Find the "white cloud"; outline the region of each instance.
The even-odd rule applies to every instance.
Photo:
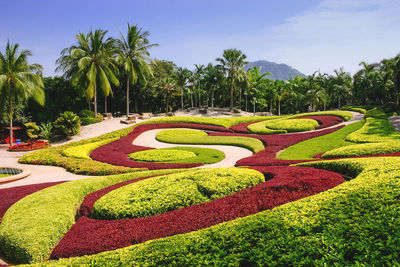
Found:
[[[358,63],[362,61],[372,62],[394,56],[400,52],[400,36],[398,32],[400,25],[400,6],[398,1],[342,0],[325,0],[313,9],[294,17],[287,19],[285,23],[272,29],[270,39],[273,44],[265,54],[266,58],[285,62],[308,74],[319,69],[323,72],[331,73],[336,68],[344,65],[344,69],[353,73],[359,69]]]

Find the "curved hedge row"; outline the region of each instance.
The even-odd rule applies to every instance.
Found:
[[[97,148],[101,146],[116,140],[118,138],[112,138],[114,139],[109,139],[101,141],[94,142],[86,144],[69,147],[62,151],[62,155],[67,157],[71,157],[85,159],[91,159],[89,156],[92,151]]]
[[[363,127],[357,131],[354,132],[346,137],[346,140],[357,143],[368,143],[379,142],[400,141],[400,133],[396,132],[391,124],[387,119],[383,119],[371,117],[368,117]]]
[[[152,162],[169,162],[177,160],[182,160],[189,159],[197,156],[196,155],[196,154],[192,152],[183,150],[166,149],[151,149],[149,150],[141,151],[133,153],[129,155],[130,158],[137,161]]]
[[[157,133],[156,138],[158,141],[171,143],[178,144],[193,144],[216,145],[229,145],[243,147],[248,149],[255,153],[261,151],[265,148],[262,142],[256,138],[246,137],[231,137],[207,136],[199,136],[194,133],[199,131],[192,130],[177,130],[174,129],[170,130],[164,130]],[[185,136],[185,133],[190,133],[190,134]]]
[[[350,145],[355,144],[344,140],[346,136],[362,127],[364,123],[361,121],[347,125],[341,129],[329,134],[317,137],[300,142],[293,145],[287,148],[279,154],[278,159],[287,160],[303,160],[312,159],[316,155],[336,148]]]
[[[97,177],[77,180],[53,186],[29,195],[16,203],[8,209],[3,218],[0,225],[0,252],[8,260],[12,262],[24,263],[39,262],[49,258],[51,251],[58,242],[75,222],[76,211],[85,196],[92,192],[119,182],[159,174],[178,172],[182,170],[161,170],[159,171],[147,171],[109,176]]]
[[[284,116],[279,117],[277,120],[271,121],[263,121],[256,123],[248,125],[247,128],[251,133],[258,134],[277,134],[290,132],[305,131],[311,130],[318,126],[318,124],[304,121],[297,122],[297,123],[291,120],[294,119],[299,118],[299,121],[301,117],[310,116],[321,116],[325,115],[334,116],[340,117],[347,121],[353,117],[352,113],[345,111],[320,111],[322,112],[304,113],[294,115]],[[268,125],[272,125],[272,128],[268,126]]]
[[[201,169],[188,171],[181,173],[167,175],[144,180],[128,185],[113,191],[100,198],[95,204],[93,208],[93,217],[100,219],[122,219],[144,217],[162,213],[206,202],[232,194],[245,188],[252,187],[265,181],[263,174],[255,170],[235,168],[215,168],[211,169]]]
[[[299,265],[351,265],[355,264],[366,265],[399,265],[398,256],[400,251],[398,230],[400,226],[400,214],[398,210],[398,199],[400,195],[400,158],[380,158],[378,159],[351,159],[303,164],[308,166],[329,168],[336,165],[347,165],[347,169],[352,169],[357,177],[332,189],[310,197],[250,216],[224,223],[205,229],[183,235],[177,235],[151,241],[125,248],[84,257],[70,258],[46,262],[41,265],[111,265],[115,266],[128,265],[237,265],[261,265],[265,266],[292,265],[294,262]],[[345,168],[333,168],[344,170]]]
[[[377,155],[382,154],[395,153],[400,152],[400,142],[384,142],[380,143],[371,143],[359,144],[342,147],[328,151],[321,156],[322,159],[331,158],[352,157],[356,157],[370,155]]]
[[[147,152],[154,151],[167,151],[171,150],[178,151],[186,151],[194,153],[195,155],[194,157],[182,159],[179,160],[175,158],[174,160],[166,161],[161,162],[176,163],[197,163],[210,164],[218,162],[224,159],[226,155],[222,151],[215,149],[208,148],[192,147],[173,147],[169,148],[165,148],[152,150],[146,150],[139,152],[134,153],[129,155],[131,159],[133,154],[142,153],[146,154]],[[160,162],[158,158],[153,158],[152,161]]]
[[[66,170],[76,174],[93,175],[106,175],[131,172],[143,170],[143,168],[131,168],[113,165],[84,158],[78,158],[66,156],[63,155],[63,151],[70,148],[77,147],[107,140],[119,138],[127,135],[132,131],[133,127],[129,127],[124,129],[105,134],[97,137],[83,140],[55,147],[51,147],[40,150],[24,155],[19,159],[19,163],[44,165],[59,166],[65,168]]]

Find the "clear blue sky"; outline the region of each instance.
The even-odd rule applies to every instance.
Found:
[[[277,1],[255,0],[251,1],[225,0],[118,0],[111,1],[99,0],[71,0],[67,1],[57,0],[1,0],[0,5],[0,48],[3,52],[7,40],[19,43],[22,48],[32,50],[33,55],[29,62],[43,64],[45,75],[54,75],[55,63],[62,49],[75,43],[75,35],[79,32],[87,33],[91,29],[103,28],[109,31],[109,36],[119,37],[119,30],[125,33],[127,23],[137,24],[150,32],[150,41],[161,45],[151,50],[153,58],[172,60],[179,66],[184,66],[192,69],[194,64],[206,64],[215,60],[227,48],[237,48],[242,50],[250,61],[263,59],[291,65],[306,74],[319,70],[329,73],[342,66],[353,74],[359,68],[358,63],[363,60],[372,63],[386,57],[392,57],[400,52],[400,0],[281,0]]]

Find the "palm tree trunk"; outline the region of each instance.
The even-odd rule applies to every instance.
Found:
[[[212,90],[211,99],[212,110],[214,110],[214,90],[213,92]]]
[[[107,97],[105,94],[105,113],[107,113]]]
[[[247,104],[248,100],[247,102],[247,93],[245,96],[245,102],[246,100],[245,107],[246,113],[248,111]]]
[[[232,77],[230,92],[230,111],[234,110],[233,109],[233,97],[234,85],[234,81]]]
[[[128,119],[129,113],[129,75],[127,78],[127,85],[126,96],[127,100],[126,105],[126,115]]]
[[[10,148],[13,144],[13,115],[12,102],[12,98],[11,87],[10,83],[8,83],[9,89],[9,98],[10,104],[9,111],[10,127]]]
[[[280,116],[281,115],[280,110],[280,101],[278,98],[278,116]]]
[[[253,107],[253,116],[257,115],[256,114],[256,112],[255,105],[256,107],[256,102],[254,100]]]
[[[182,85],[181,90],[181,108],[183,112],[184,106],[184,101],[183,98],[184,100],[183,94],[183,90],[184,92],[183,87]]]
[[[168,111],[169,97],[168,93],[166,96],[166,105],[165,112],[167,115]]]
[[[272,115],[272,108],[273,100],[271,97],[270,104],[270,112]]]
[[[191,107],[194,108],[194,104],[192,91],[190,94],[191,102]]]
[[[94,109],[95,117],[97,117],[97,93],[96,82],[94,85]]]
[[[240,87],[239,99],[239,103],[238,108],[241,109],[242,94],[242,90]]]

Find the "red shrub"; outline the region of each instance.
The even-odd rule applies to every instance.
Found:
[[[38,149],[45,148],[49,146],[49,142],[47,141],[43,141],[33,140],[25,144],[14,145],[8,148],[7,150],[10,151],[29,151]]]
[[[43,189],[64,182],[53,182],[49,183],[35,184],[15,187],[3,189],[0,189],[0,218],[2,218],[7,210],[15,203],[24,197],[35,192]]]
[[[310,168],[292,167],[258,167],[253,168],[265,173],[267,177],[273,176],[273,178],[261,184],[213,201],[153,216],[135,219],[115,220],[108,221],[104,220],[95,220],[85,217],[80,217],[76,223],[58,244],[52,253],[52,258],[71,257],[97,253],[103,251],[112,250],[153,239],[194,231],[227,221],[246,216],[321,192],[338,185],[344,181],[340,175],[332,172]]]

